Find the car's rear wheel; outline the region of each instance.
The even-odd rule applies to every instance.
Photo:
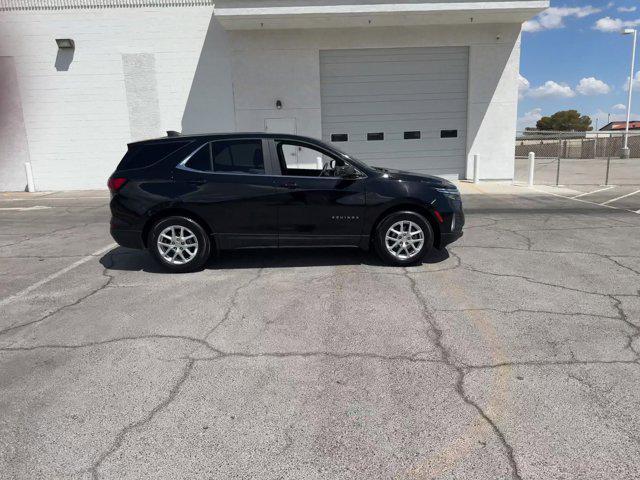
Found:
[[[388,264],[401,266],[410,265],[420,262],[433,247],[434,237],[433,230],[427,219],[417,213],[409,211],[401,211],[389,214],[380,222],[376,231],[375,245],[378,255]]]
[[[177,216],[172,216],[160,220],[154,225],[149,234],[148,247],[155,259],[166,269],[173,272],[190,272],[202,269],[210,255],[211,243],[208,235],[199,223],[187,217]]]

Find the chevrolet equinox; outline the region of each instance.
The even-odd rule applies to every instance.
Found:
[[[111,235],[121,246],[148,250],[163,267],[174,272],[194,271],[203,268],[213,250],[252,248],[347,246],[368,249],[372,246],[386,263],[403,266],[417,263],[433,248],[441,248],[461,237],[464,219],[459,191],[452,183],[437,177],[370,166],[338,150],[333,146],[311,138],[282,134],[248,133],[199,135],[180,135],[175,133],[163,138],[132,143],[107,184],[111,192]]]

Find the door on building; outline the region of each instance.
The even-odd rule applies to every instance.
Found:
[[[335,143],[337,147],[372,165],[451,177],[464,176],[466,167],[466,141],[468,74],[468,47],[430,47],[426,48],[400,48],[321,51],[320,58],[322,123],[323,140]]]
[[[275,133],[296,134],[296,118],[271,118],[269,119],[265,119],[265,132],[271,133]]]

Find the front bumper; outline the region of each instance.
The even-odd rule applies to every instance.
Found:
[[[453,212],[444,215],[445,221],[440,229],[440,242],[436,247],[443,248],[459,239],[463,236],[463,229],[465,222],[465,216],[459,203]]]
[[[454,242],[463,236],[463,231],[459,231],[457,232],[442,233],[441,236],[440,248],[443,248],[450,244]]]

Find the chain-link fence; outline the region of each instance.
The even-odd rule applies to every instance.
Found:
[[[517,133],[515,152],[515,181],[527,182],[529,164],[528,159],[529,152],[535,153],[535,183],[554,185],[575,185],[640,184],[640,132],[630,132],[628,140],[629,158],[621,158],[624,141],[624,132],[571,132],[549,131],[526,131]]]

